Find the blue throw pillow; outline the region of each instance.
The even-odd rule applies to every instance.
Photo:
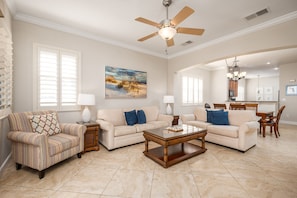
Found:
[[[125,113],[125,117],[127,125],[131,125],[130,126],[135,124],[137,123],[137,119],[136,110],[133,110],[128,112],[123,112]]]
[[[229,125],[228,112],[229,111],[213,111],[212,114],[212,124],[217,125]]]
[[[138,110],[137,112],[137,116],[138,124],[142,124],[146,123],[146,118],[145,114],[143,110]]]
[[[212,112],[223,111],[225,111],[223,109],[219,109],[213,110],[214,109],[210,110],[206,109],[207,113],[207,121],[208,123],[212,123],[213,122],[212,119],[213,115],[212,117]]]

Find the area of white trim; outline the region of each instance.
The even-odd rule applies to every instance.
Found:
[[[222,42],[236,38],[240,36],[246,35],[246,34],[258,31],[268,27],[289,21],[297,18],[297,11],[295,11],[288,14],[263,23],[261,24],[256,25],[233,33],[226,36],[221,37],[213,40],[194,47],[184,51],[177,53],[168,56],[168,59],[187,54],[197,50],[205,48]]]
[[[2,170],[9,160],[12,154],[11,151],[3,163],[0,168],[0,174]]]
[[[187,50],[170,55],[166,55],[158,53],[138,47],[133,46],[122,42],[100,37],[94,34],[78,29],[63,25],[39,18],[24,14],[20,13],[16,13],[15,6],[12,4],[8,5],[12,12],[14,17],[14,19],[26,22],[45,27],[65,32],[84,37],[90,39],[121,47],[128,49],[146,54],[151,55],[162,58],[169,59],[190,53],[197,50],[201,49],[229,40],[260,30],[265,28],[292,20],[297,18],[297,11],[292,12],[282,16],[263,23],[233,33],[213,40],[191,48]]]
[[[135,51],[136,51],[155,56],[162,58],[167,58],[167,56],[147,50],[137,47],[118,41],[105,38],[96,35],[79,29],[59,24],[50,21],[35,17],[24,14],[18,13],[14,16],[14,20],[18,20],[45,27],[64,32],[69,33],[83,37],[112,45],[121,47]]]
[[[292,121],[280,120],[280,123],[283,124],[296,125],[297,125],[297,122]]]

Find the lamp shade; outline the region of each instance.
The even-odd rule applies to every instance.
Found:
[[[78,98],[78,102],[76,102],[80,105],[95,105],[95,96],[92,94],[81,94],[83,93],[79,94]]]
[[[173,103],[174,103],[174,96],[170,95],[165,95],[163,98],[163,103],[168,103],[166,104]]]

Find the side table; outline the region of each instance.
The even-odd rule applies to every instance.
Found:
[[[91,122],[85,123],[78,122],[78,124],[81,124],[86,126],[87,127],[86,131],[84,135],[84,152],[91,151],[98,151],[100,148],[98,142],[98,135],[100,127],[100,125],[99,124],[95,122]]]
[[[172,125],[178,125],[179,115],[174,115],[173,118]]]

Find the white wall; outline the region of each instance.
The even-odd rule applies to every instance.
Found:
[[[297,63],[290,63],[292,64],[281,65],[280,68],[280,83],[279,87],[280,93],[280,106],[285,105],[286,105],[286,107],[280,120],[286,123],[293,124],[297,125],[297,96],[286,96],[286,94],[285,90],[287,85],[297,85]],[[290,82],[290,80],[295,80],[295,82]]]
[[[272,97],[271,101],[276,101],[278,100],[279,82],[279,77],[275,76],[277,77],[265,77],[253,79],[246,79],[246,100],[249,101],[257,101],[256,93],[258,87],[264,89],[270,87],[272,88]],[[267,100],[266,99],[266,95],[268,96],[270,96],[264,93],[263,96],[263,101]]]
[[[95,41],[67,33],[62,32],[19,21],[13,21],[14,64],[14,112],[32,111],[33,107],[32,98],[33,98],[32,71],[33,43],[38,43],[74,50],[80,51],[82,56],[82,92],[95,94],[96,98],[96,106],[92,108],[92,119],[96,118],[96,109],[103,108],[132,107],[138,107],[150,105],[156,105],[160,107],[162,112],[165,112],[165,106],[162,102],[162,98],[167,92],[167,60],[160,58],[136,52],[126,49]],[[105,99],[105,65],[117,67],[133,69],[147,72],[147,83],[148,87],[147,94],[147,98],[143,99]],[[80,120],[80,112],[59,113],[61,121],[74,122]]]
[[[231,39],[220,42],[207,46],[198,48],[194,51],[169,59],[168,64],[168,91],[175,93],[176,86],[175,85],[176,81],[174,76],[175,72],[197,65],[201,65],[228,57],[264,51],[275,49],[279,49],[289,47],[297,47],[297,19],[295,19],[283,23],[279,23],[272,26]],[[219,90],[221,86],[223,91],[227,85],[223,82],[224,80],[220,82],[215,81],[213,90]],[[223,100],[220,98],[215,98],[217,94],[212,94],[215,100]],[[223,92],[227,94],[227,90]],[[211,81],[216,80],[212,78]]]
[[[210,78],[211,80],[210,74],[211,72],[207,70],[196,67],[180,71],[175,73],[175,83],[176,87],[174,95],[175,97],[174,110],[174,114],[179,115],[183,113],[193,113],[193,108],[196,106],[190,105],[182,105],[182,76],[190,76],[199,78],[203,80],[203,98],[204,100],[201,105],[197,105],[200,106],[204,106],[204,103],[207,102],[209,103],[211,97],[211,93],[210,91],[211,87]]]

